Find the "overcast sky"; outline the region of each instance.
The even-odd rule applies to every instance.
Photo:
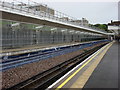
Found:
[[[106,24],[112,20],[118,20],[118,1],[120,0],[98,0],[100,1],[96,0],[32,0],[35,2],[46,4],[50,7],[54,8],[54,9],[64,13],[73,17],[80,19],[83,17],[87,19],[90,23],[94,24],[99,23],[106,23]],[[20,0],[23,1],[27,1],[25,0]],[[10,0],[5,0],[8,1]]]
[[[55,9],[65,13],[69,15],[77,18],[80,19],[83,17],[89,20],[91,24],[92,23],[107,23],[111,21],[112,20],[117,20],[118,18],[118,3],[116,2],[50,2],[52,3],[48,2],[50,3],[47,2],[47,5],[53,8],[55,8]]]

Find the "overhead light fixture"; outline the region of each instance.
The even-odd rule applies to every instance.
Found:
[[[62,32],[67,31],[67,29],[63,29],[63,30],[60,31]]]
[[[51,31],[58,29],[56,28],[52,28]]]
[[[36,26],[38,27],[34,27],[37,29],[44,27],[42,26]]]
[[[68,32],[70,32],[71,33],[75,31],[72,30]]]
[[[12,27],[20,25],[20,23],[15,23],[11,25]]]
[[[75,33],[80,33],[80,31],[76,31]]]
[[[65,30],[61,30],[61,32],[67,31]]]

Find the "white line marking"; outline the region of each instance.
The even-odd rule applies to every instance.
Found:
[[[54,86],[63,79],[73,71],[79,67],[84,63],[86,62],[93,56],[103,48],[108,45],[109,44],[106,45],[94,53],[86,59],[79,64],[70,71],[63,76],[51,85],[45,90],[48,90]]]

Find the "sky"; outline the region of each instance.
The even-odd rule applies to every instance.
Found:
[[[52,3],[48,2],[46,4],[51,7],[56,9],[57,10],[67,14],[68,15],[78,18],[78,19],[85,18],[89,21],[94,24],[95,23],[107,23],[111,21],[112,20],[118,20],[118,3],[116,2],[50,2]]]
[[[34,0],[34,2],[46,4],[49,6],[47,7],[50,7],[56,10],[66,14],[73,17],[80,19],[85,18],[90,22],[88,23],[95,24],[99,23],[103,24],[106,24],[110,22],[111,20],[115,21],[118,20],[118,1],[120,0]],[[25,1],[27,0],[20,0],[24,2]],[[10,0],[6,0],[8,1]]]

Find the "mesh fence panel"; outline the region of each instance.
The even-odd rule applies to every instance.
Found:
[[[12,48],[16,48],[28,46],[45,45],[53,44],[64,43],[69,43],[74,42],[87,41],[101,39],[101,37],[96,35],[97,36],[93,35],[94,36],[87,34],[82,34],[78,33],[74,30],[73,29],[71,33],[71,30],[63,28],[50,26],[42,25],[31,24],[18,22],[12,21],[2,20],[0,21],[3,21],[2,26],[1,28],[0,26],[2,33],[1,31],[2,35],[1,34],[2,38],[3,39],[0,39],[2,42],[2,47],[5,49]]]

